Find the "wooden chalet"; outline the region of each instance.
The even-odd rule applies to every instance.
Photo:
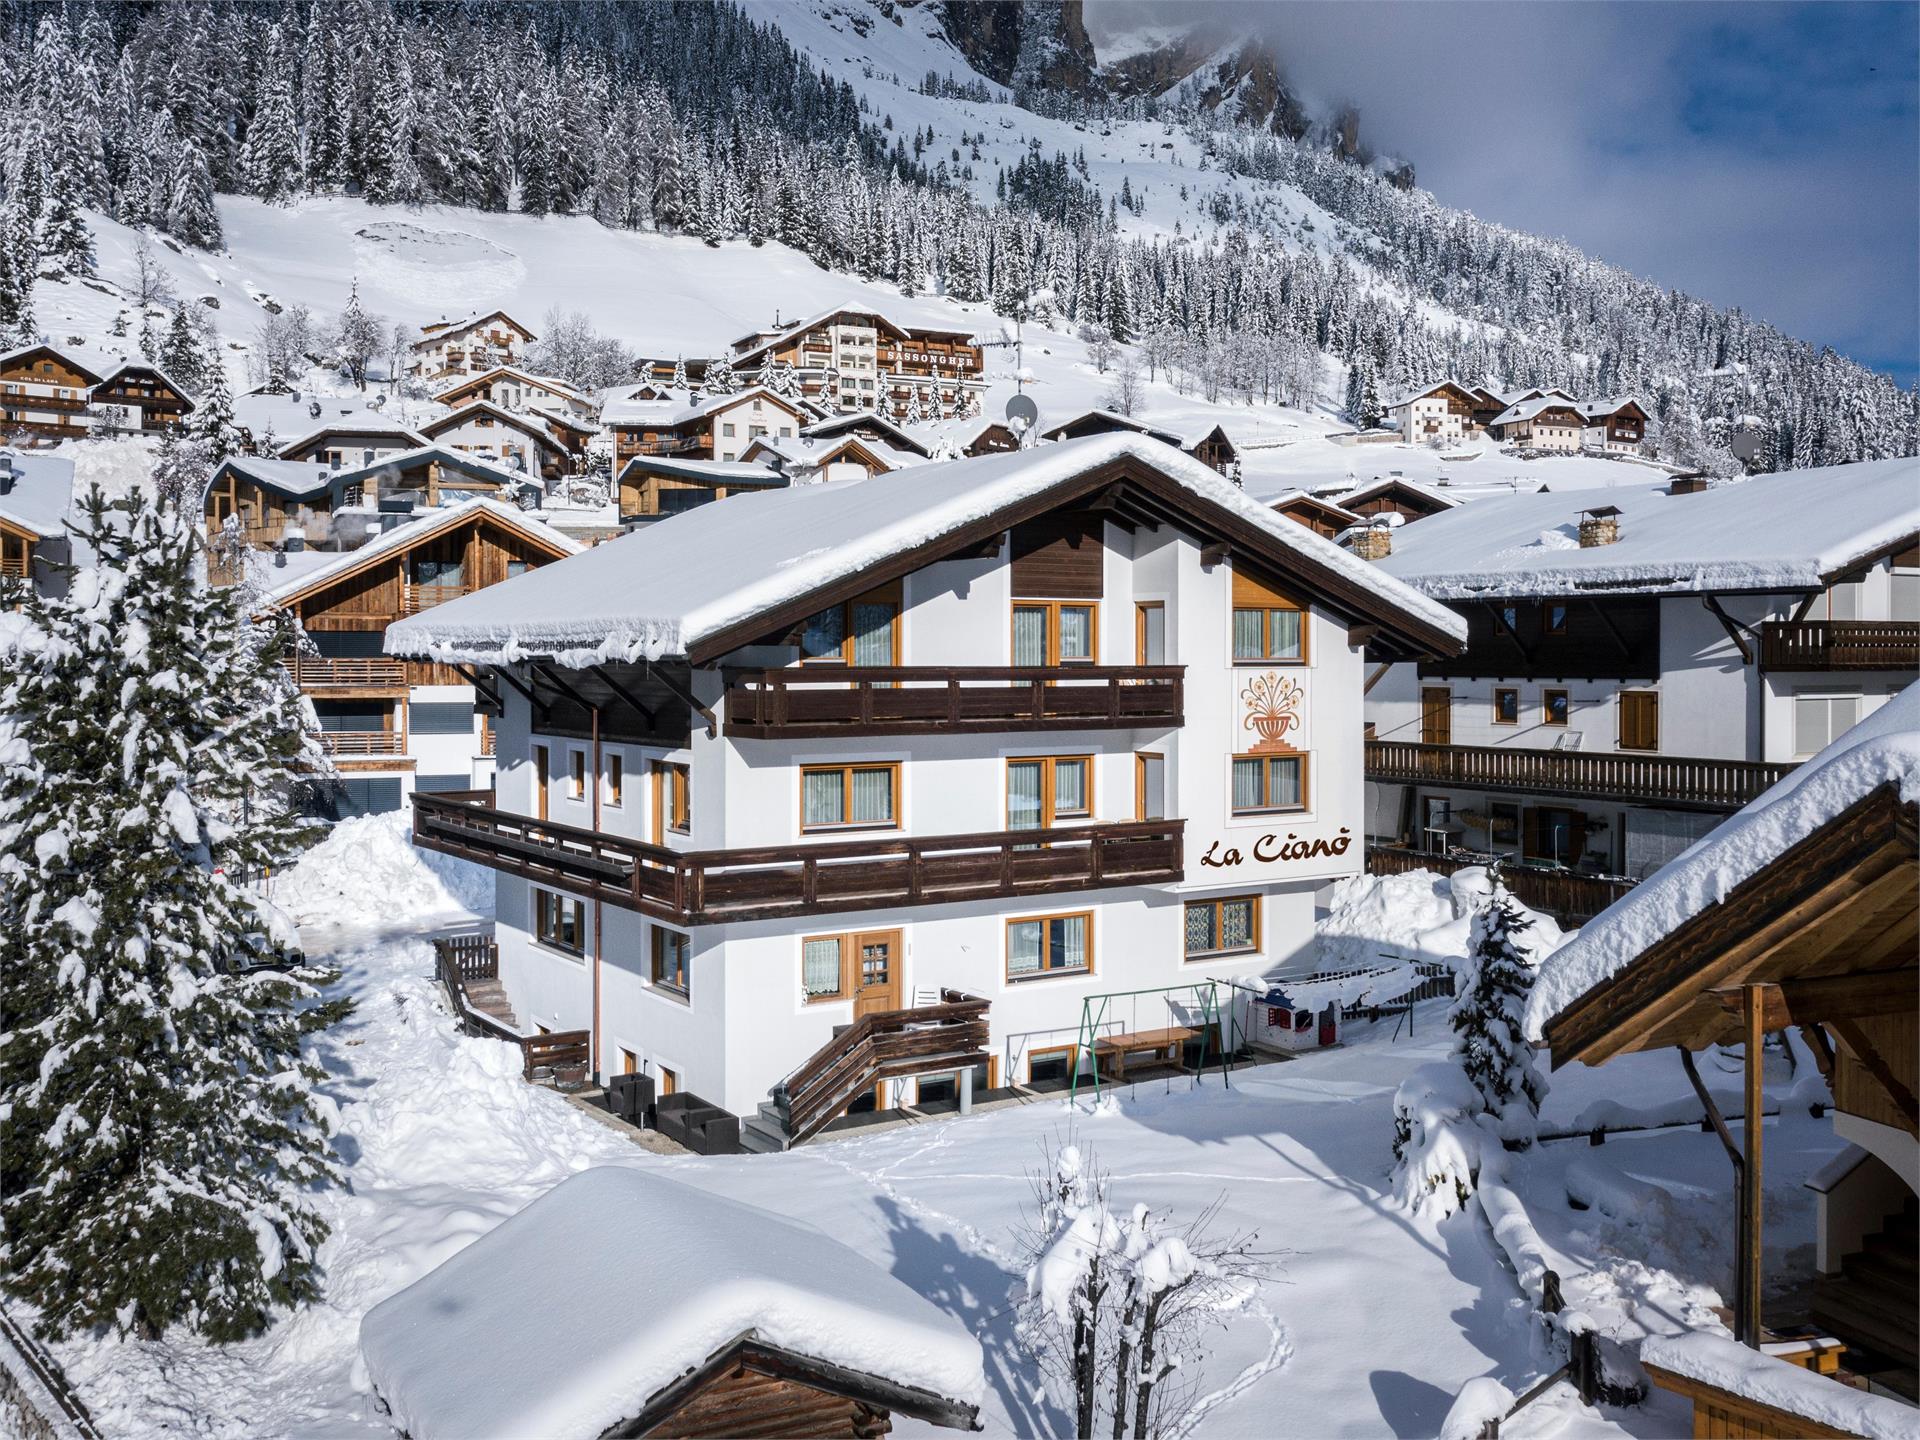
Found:
[[[339,491],[328,468],[303,461],[235,455],[218,465],[203,498],[205,522],[209,536],[221,534],[231,517],[237,517],[245,543],[258,549],[279,544],[290,531],[309,536],[318,517],[320,533],[325,534]]]
[[[1571,452],[1580,450],[1586,419],[1578,403],[1555,392],[1535,395],[1511,405],[1489,424],[1489,433],[1504,443],[1521,445],[1531,449]]]
[[[826,1234],[773,1213],[636,1168],[600,1167],[577,1173],[366,1314],[359,1333],[364,1364],[395,1425],[415,1440],[483,1434],[549,1437],[876,1437],[888,1434],[895,1414],[938,1427],[975,1430],[985,1386],[980,1346],[960,1321],[894,1276]],[[620,1323],[528,1328],[527,1317],[584,1307],[593,1315],[625,1314]],[[672,1244],[604,1246],[580,1239],[649,1229],[672,1235]]]
[[[1371,517],[1390,512],[1400,514],[1407,523],[1458,507],[1461,502],[1396,475],[1382,479],[1335,497],[1335,503],[1358,516]]]
[[[1239,466],[1239,452],[1221,426],[1215,425],[1182,445],[1188,452],[1221,474],[1231,476]]]
[[[29,582],[44,591],[62,589],[65,578],[52,567],[70,558],[70,544],[64,522],[72,501],[74,462],[61,456],[26,454],[0,448],[0,588],[13,581]]]
[[[800,402],[777,395],[758,385],[730,394],[702,397],[684,405],[658,401],[610,401],[602,410],[602,425],[613,434],[615,472],[619,473],[630,460],[640,456],[733,461],[739,459],[752,440],[762,435],[792,439],[818,415]]]
[[[1651,416],[1633,396],[1623,396],[1585,403],[1580,407],[1586,424],[1585,442],[1592,447],[1613,454],[1639,451],[1647,438]]]
[[[1216,425],[1191,439],[1178,433],[1108,409],[1098,409],[1083,413],[1042,431],[1041,438],[1050,442],[1104,434],[1131,433],[1144,435],[1195,456],[1221,474],[1231,476],[1238,463],[1238,452],[1221,427]]]
[[[1446,379],[1390,399],[1386,408],[1405,442],[1418,444],[1462,440],[1476,428],[1475,412],[1480,400],[1471,387],[1454,380]]]
[[[538,336],[501,309],[453,321],[443,320],[421,326],[421,337],[412,343],[407,373],[431,379],[462,375],[476,375],[503,366],[513,366]]]
[[[38,440],[57,441],[82,438],[91,433],[93,418],[89,409],[91,388],[101,383],[102,377],[84,364],[47,344],[35,344],[0,355],[0,433]]]
[[[428,441],[509,467],[517,464],[530,475],[551,481],[568,472],[574,450],[557,439],[546,418],[513,412],[486,400],[472,400],[460,408],[423,424],[419,431]],[[584,451],[584,436],[579,447]]]
[[[768,464],[794,483],[871,477],[886,474],[910,464],[923,463],[920,455],[854,434],[818,439],[776,439],[763,436],[752,441],[742,455],[743,462]]]
[[[1506,407],[1506,403],[1500,395],[1485,385],[1470,384],[1465,387],[1470,398],[1470,420],[1474,429],[1483,431]]]
[[[1330,539],[1363,522],[1359,515],[1332,502],[1303,491],[1298,491],[1273,501],[1270,508],[1320,535]]]
[[[195,400],[157,366],[138,362],[121,363],[93,388],[91,397],[100,430],[110,433],[160,434],[182,424],[195,408]]]
[[[598,407],[593,398],[555,377],[537,375],[514,366],[503,365],[475,374],[463,376],[436,393],[433,398],[439,403],[456,410],[474,401],[487,401],[509,411],[525,411],[535,409],[555,409],[586,422],[596,415]]]
[[[1593,921],[1542,966],[1533,1018],[1551,1051],[1553,1066],[1601,1064],[1621,1054],[1677,1048],[1731,1163],[1737,1217],[1736,1334],[1751,1347],[1768,1339],[1766,1327],[1806,1321],[1850,1346],[1849,1366],[1913,1397],[1920,1324],[1914,1265],[1920,1166],[1920,1032],[1920,806],[1910,797],[1920,770],[1920,687],[1912,687]],[[1763,1040],[1794,1030],[1831,1084],[1834,1128],[1852,1147],[1821,1175],[1819,1270],[1810,1288],[1778,1285],[1762,1314]],[[1738,1147],[1692,1063],[1692,1054],[1717,1044],[1745,1047],[1744,1141]],[[1729,1434],[1820,1433],[1748,1429]]]
[[[887,446],[924,459],[931,458],[933,452],[922,438],[901,425],[873,411],[858,411],[826,418],[803,428],[800,435],[809,440],[829,439],[850,436]]]
[[[284,445],[276,452],[280,460],[311,463],[334,471],[372,464],[390,454],[419,448],[429,443],[427,436],[418,431],[398,425],[348,420],[323,426]]]
[[[742,492],[785,487],[791,481],[775,467],[755,461],[732,461],[689,460],[671,456],[636,455],[621,468],[618,477],[620,517],[623,522],[664,517]]]
[[[983,350],[966,330],[900,324],[876,311],[845,307],[751,333],[734,340],[728,362],[736,371],[763,378],[772,365],[790,366],[802,395],[830,410],[887,410],[904,415],[916,391],[923,400],[953,406],[985,387]]]

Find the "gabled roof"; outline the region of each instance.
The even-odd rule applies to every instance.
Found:
[[[1187,448],[1184,437],[1177,432],[1153,425],[1109,409],[1099,408],[1084,412],[1042,431],[1041,438],[1047,440],[1057,440],[1069,431],[1090,425],[1097,427],[1088,433],[1112,433],[1122,431],[1132,431],[1155,439],[1179,449]]]
[[[520,578],[504,598],[488,590],[399,622],[388,630],[389,653],[493,663],[522,654],[548,655],[567,665],[679,655],[703,664],[755,639],[792,612],[802,619],[848,587],[871,587],[1111,486],[1122,485],[1196,532],[1219,537],[1293,578],[1330,609],[1378,624],[1384,639],[1420,652],[1459,653],[1466,635],[1465,620],[1249,497],[1201,461],[1130,432],[1069,441],[1021,451],[910,467],[880,480],[852,480],[794,487],[698,508],[599,547],[567,564]]]
[[[98,385],[101,377],[88,366],[50,344],[36,343],[0,353],[0,369],[43,353],[75,371],[87,385]]]
[[[854,455],[882,474],[925,460],[917,451],[910,452],[858,435],[821,438],[763,436],[754,438],[742,452],[741,459],[748,460],[760,453],[775,456],[782,467],[822,467],[849,455]]]
[[[597,433],[600,427],[596,421],[585,419],[548,405],[535,402],[529,404],[526,409],[527,414],[580,435],[591,436]]]
[[[188,391],[157,365],[143,360],[130,360],[119,363],[97,384],[101,387],[110,386],[123,375],[133,373],[144,373],[154,376],[179,396],[189,410],[195,408],[196,402]]]
[[[483,313],[470,313],[459,320],[430,322],[421,327],[422,337],[414,342],[412,348],[420,349],[466,332],[494,319],[505,321],[523,334],[530,341],[538,338],[536,334],[502,310],[497,309]]]
[[[1579,403],[1565,397],[1558,392],[1551,392],[1511,404],[1491,421],[1489,425],[1500,426],[1533,420],[1549,410],[1563,410],[1571,412],[1577,420],[1582,418]]]
[[[923,457],[930,458],[932,451],[905,427],[871,409],[865,409],[829,417],[804,427],[801,434],[810,438],[832,437],[863,426],[877,428],[888,437],[891,444],[898,449],[909,450]]]
[[[526,512],[487,497],[476,497],[457,504],[415,513],[419,517],[398,525],[356,549],[346,551],[272,589],[260,597],[262,609],[280,608],[395,554],[402,553],[449,530],[489,518],[544,547],[557,559],[580,554],[581,545]]]
[[[964,1324],[901,1280],[816,1228],[643,1168],[607,1166],[578,1172],[364,1315],[359,1344],[370,1377],[399,1429],[419,1440],[483,1436],[592,1437],[651,1413],[650,1403],[744,1339],[838,1373],[856,1390],[865,1376],[899,1397],[886,1407],[946,1425],[970,1426],[986,1388],[981,1346]],[[575,1314],[601,1317],[587,1325],[527,1324],[528,1316]],[[606,1243],[610,1235],[671,1237],[670,1243]]]
[[[939,421],[926,421],[910,427],[930,456],[941,454],[944,447],[951,447],[952,452],[963,453],[987,431],[996,428],[1013,433],[1006,420],[983,413],[976,416]]]
[[[1637,412],[1643,420],[1650,419],[1650,414],[1636,396],[1628,394],[1583,402],[1578,407],[1582,415],[1591,422],[1606,419],[1630,408]]]
[[[728,488],[739,486],[782,487],[789,483],[787,477],[771,466],[757,462],[705,460],[658,456],[639,455],[630,459],[621,469],[617,483],[625,483],[629,476],[659,475]]]
[[[1429,596],[1446,599],[1591,593],[1790,592],[1813,590],[1906,542],[1920,529],[1920,461],[1906,458],[1770,474],[1676,496],[1663,483],[1610,487],[1603,494],[1622,513],[1616,541],[1585,549],[1578,545],[1578,518],[1597,503],[1594,491],[1543,492],[1485,498],[1426,518],[1396,534],[1394,554],[1377,564]]]
[[[44,453],[0,448],[0,456],[9,462],[16,477],[11,492],[0,496],[0,523],[38,539],[49,539],[64,535],[64,521],[72,505],[75,468],[73,459]]]
[[[1505,406],[1510,407],[1534,398],[1550,398],[1555,397],[1569,404],[1577,404],[1576,398],[1564,390],[1554,387],[1528,387],[1502,393],[1490,391],[1485,392]]]
[[[367,465],[334,472],[331,484],[342,487],[376,477],[386,477],[434,463],[473,479],[486,480],[509,490],[523,488],[540,491],[545,489],[537,477],[473,454],[437,444],[389,454]]]
[[[1349,508],[1365,503],[1390,491],[1398,490],[1431,505],[1435,511],[1454,508],[1462,503],[1459,499],[1442,494],[1433,489],[1400,476],[1389,476],[1333,497],[1336,504]]]
[[[480,416],[486,416],[527,436],[557,455],[564,455],[564,449],[540,423],[526,416],[509,411],[489,401],[473,401],[445,415],[437,417],[421,426],[421,432],[427,439],[433,439]]]
[[[878,310],[858,305],[841,305],[815,314],[807,319],[789,324],[772,332],[754,331],[740,337],[733,342],[734,352],[730,358],[736,362],[793,339],[841,314],[855,314],[873,317],[876,329],[887,330],[900,337],[906,337],[909,333],[905,327],[893,321]]]
[[[350,420],[328,424],[282,445],[277,453],[283,459],[315,445],[328,436],[383,437],[403,441],[409,448],[427,445],[428,437],[416,430],[390,423],[360,423]]]
[[[1351,512],[1334,502],[1300,489],[1294,489],[1268,501],[1270,508],[1283,514],[1295,509],[1313,512],[1343,526],[1364,524],[1364,517]]]
[[[1387,401],[1385,407],[1390,410],[1401,408],[1416,401],[1450,389],[1470,404],[1478,398],[1474,387],[1451,378],[1442,378],[1419,388],[1409,390]]]
[[[566,382],[555,377],[536,374],[514,366],[500,365],[480,373],[463,377],[434,394],[433,398],[443,404],[451,404],[448,398],[505,378],[511,378],[526,384],[548,390],[578,401],[582,405],[591,406],[595,403],[592,398]]]
[[[811,410],[797,400],[780,396],[763,385],[755,385],[727,394],[702,397],[688,404],[677,405],[670,402],[610,400],[603,405],[601,415],[603,426],[679,428],[706,418],[751,398],[762,398],[789,412],[798,420],[804,421]]]
[[[309,462],[236,454],[221,462],[214,472],[211,483],[218,484],[227,474],[234,474],[284,498],[305,499],[331,490],[335,482],[335,473],[324,466]]]

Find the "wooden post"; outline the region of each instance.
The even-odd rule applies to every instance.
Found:
[[[1762,1153],[1765,987],[1757,984],[1744,985],[1744,1162],[1742,1178],[1740,1223],[1743,1245],[1740,1259],[1744,1270],[1742,1287],[1747,1303],[1739,1318],[1742,1343],[1757,1349],[1761,1339]]]

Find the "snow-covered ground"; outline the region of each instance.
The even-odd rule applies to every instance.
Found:
[[[638,1166],[824,1228],[960,1319],[986,1349],[989,1434],[1060,1433],[1061,1419],[1014,1337],[1011,1298],[1030,1173],[1070,1133],[1112,1173],[1115,1201],[1165,1207],[1177,1221],[1220,1200],[1222,1231],[1255,1230],[1275,1261],[1272,1278],[1214,1335],[1185,1434],[1434,1435],[1463,1384],[1490,1374],[1517,1392],[1556,1362],[1536,1352],[1514,1277],[1472,1211],[1436,1224],[1398,1209],[1389,1184],[1392,1093],[1413,1066],[1442,1057],[1449,1042],[1441,1001],[1418,1007],[1411,1036],[1389,1019],[1350,1027],[1345,1047],[1201,1080],[1138,1082],[1098,1109],[1055,1099],[811,1145],[785,1156],[670,1159],[644,1152],[554,1093],[524,1084],[509,1046],[457,1036],[429,980],[431,931],[471,921],[449,903],[485,901],[485,878],[442,858],[429,867],[387,826],[349,825],[278,884],[275,900],[307,915],[330,913],[350,927],[307,932],[310,948],[335,952],[358,1010],[325,1045],[349,1188],[327,1195],[326,1299],[255,1340],[223,1349],[175,1338],[153,1346],[69,1341],[56,1350],[108,1434],[331,1437],[390,1433],[356,1356],[360,1316],[572,1173],[598,1165]],[[1517,1186],[1580,1304],[1615,1333],[1632,1336],[1701,1321],[1730,1265],[1730,1178],[1716,1139],[1693,1127],[1587,1145],[1585,1138],[1545,1144],[1515,1168]],[[1807,1114],[1805,1080],[1780,1073],[1775,1101],[1802,1087],[1768,1131],[1768,1247],[1790,1265],[1812,1241],[1812,1198],[1800,1182],[1837,1149],[1830,1125]],[[1601,1105],[1697,1122],[1675,1059],[1655,1054],[1554,1075],[1544,1128],[1578,1132]],[[1604,1417],[1550,1397],[1507,1434],[1676,1434],[1686,1422],[1669,1402]],[[1350,932],[1370,913],[1384,926],[1416,925],[1433,948],[1445,883],[1400,882],[1392,898],[1342,905]],[[617,1316],[542,1316],[530,1323],[605,1325]],[[1414,934],[1378,935],[1413,950]]]

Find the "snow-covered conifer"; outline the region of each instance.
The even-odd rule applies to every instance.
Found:
[[[735,393],[740,386],[729,356],[722,354],[709,364],[704,372],[701,393],[708,396],[717,396]]]
[[[82,199],[75,173],[63,167],[54,173],[41,230],[41,246],[43,261],[49,273],[57,276],[94,274],[95,250],[93,235],[81,211]]]
[[[205,153],[190,138],[182,145],[173,170],[165,218],[166,230],[185,243],[207,249],[217,249],[223,242],[223,233],[214,198],[214,188]]]
[[[294,90],[294,73],[281,25],[269,26],[262,64],[263,91],[242,151],[241,165],[249,189],[268,201],[283,201],[306,188],[301,163]]]
[[[343,1012],[320,997],[321,971],[256,969],[287,954],[292,928],[253,893],[248,879],[289,861],[307,837],[292,802],[310,744],[302,702],[285,675],[276,642],[259,643],[232,593],[205,585],[195,533],[198,510],[156,509],[140,490],[109,505],[96,487],[82,503],[76,549],[95,558],[72,573],[65,597],[28,596],[0,689],[0,979],[8,1028],[0,1038],[0,1214],[0,1274],[9,1293],[32,1302],[52,1335],[98,1325],[149,1338],[178,1323],[220,1341],[260,1331],[276,1309],[312,1300],[320,1287],[314,1252],[326,1233],[311,1191],[336,1180],[311,1039]]]
[[[191,392],[196,393],[205,386],[209,364],[197,330],[183,303],[177,303],[158,353],[158,364],[174,381]]]
[[[1524,1017],[1535,974],[1528,957],[1515,940],[1534,923],[1518,907],[1496,873],[1488,902],[1474,917],[1466,963],[1456,979],[1456,997],[1448,1020],[1455,1033],[1453,1058],[1478,1093],[1483,1110],[1496,1119],[1501,1137],[1510,1148],[1531,1144],[1540,1104],[1547,1092],[1547,1083],[1536,1067],[1525,1033]]]
[[[670,383],[671,388],[684,394],[691,398],[694,390],[689,379],[683,355],[678,355],[676,360]]]
[[[224,366],[216,359],[206,367],[206,377],[195,408],[187,419],[186,432],[203,450],[206,464],[213,466],[241,451],[244,445],[244,436],[235,418],[231,394],[226,379]]]

